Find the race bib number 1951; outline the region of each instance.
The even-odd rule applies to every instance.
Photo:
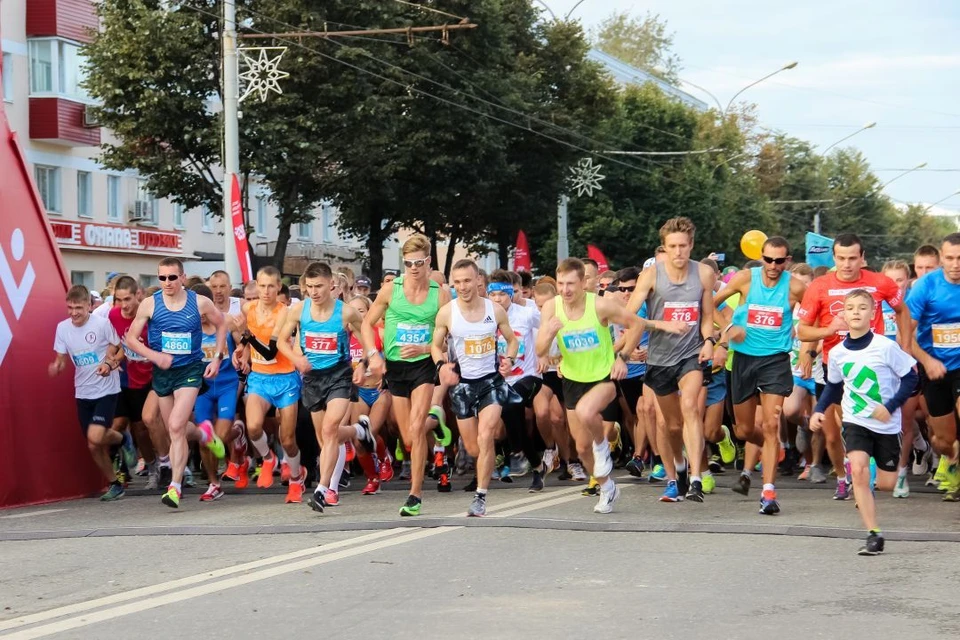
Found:
[[[934,348],[943,348],[947,349],[960,348],[960,323],[950,323],[948,324],[934,324],[932,327],[932,340]]]

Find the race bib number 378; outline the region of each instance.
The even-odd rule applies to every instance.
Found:
[[[700,317],[700,302],[665,302],[663,314],[665,321],[680,321],[692,325],[699,323]]]

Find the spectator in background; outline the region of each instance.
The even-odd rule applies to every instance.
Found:
[[[361,276],[356,278],[354,285],[354,295],[359,296],[369,297],[372,289],[372,283],[369,277]]]
[[[617,273],[613,271],[608,270],[599,275],[598,280],[599,283],[598,288],[598,295],[603,296],[608,287],[617,280]]]
[[[256,280],[249,280],[245,285],[243,289],[243,296],[244,300],[248,302],[253,301],[257,301],[259,297]]]

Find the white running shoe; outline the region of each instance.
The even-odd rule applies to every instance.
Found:
[[[600,491],[600,499],[598,503],[594,508],[594,512],[604,514],[608,514],[612,512],[614,503],[620,495],[620,489],[615,484],[612,492],[608,492]]]
[[[584,470],[582,466],[579,462],[568,463],[568,471],[572,477],[572,480],[582,482],[587,480],[587,475]]]
[[[896,484],[893,490],[893,498],[908,498],[910,493],[909,487],[906,475],[898,476]]]

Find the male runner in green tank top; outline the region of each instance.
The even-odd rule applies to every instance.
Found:
[[[627,373],[626,360],[640,341],[645,325],[643,320],[612,301],[587,292],[584,263],[577,259],[568,257],[557,266],[558,296],[543,306],[541,324],[536,343],[538,357],[547,357],[556,338],[562,357],[560,368],[569,427],[576,444],[580,460],[600,484],[600,500],[593,510],[598,513],[610,513],[619,491],[610,475],[614,471],[608,442],[604,432],[601,411],[615,399],[616,391],[613,381],[623,379]],[[622,352],[614,353],[610,327],[614,322],[627,328]]]
[[[411,473],[410,495],[400,510],[401,516],[415,516],[420,514],[424,472],[427,456],[426,421],[433,393],[436,370],[430,351],[437,312],[451,299],[449,291],[430,280],[430,243],[424,236],[414,235],[402,245],[404,275],[382,289],[362,322],[362,341],[371,372],[375,375],[383,375],[393,398],[393,411],[404,443],[410,447]],[[376,348],[375,327],[384,318],[384,356]],[[450,431],[440,422],[440,433],[435,432],[442,447],[450,444]]]

